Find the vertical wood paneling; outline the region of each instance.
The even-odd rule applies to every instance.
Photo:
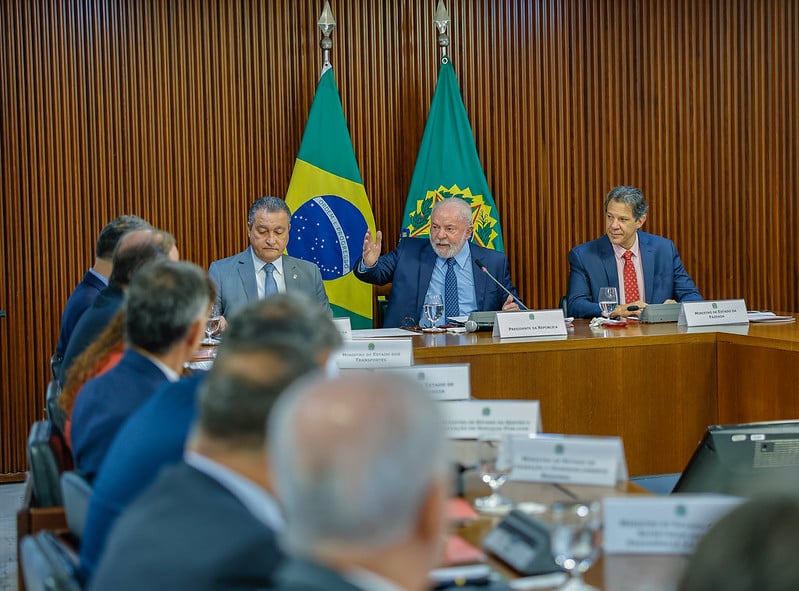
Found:
[[[602,198],[609,188],[622,182],[642,187],[652,206],[645,229],[674,238],[687,266],[707,298],[744,297],[753,308],[799,311],[799,266],[796,261],[799,116],[799,10],[792,0],[599,0],[449,0],[452,58],[489,183],[498,204],[515,281],[530,307],[552,307],[566,289],[568,248],[603,232]],[[323,0],[279,2],[215,0],[175,2],[140,1],[11,0],[0,4],[0,170],[3,254],[0,258],[0,305],[9,315],[0,321],[0,473],[25,469],[24,443],[30,422],[40,414],[62,304],[91,261],[97,231],[107,220],[122,213],[137,213],[175,234],[183,256],[204,266],[246,245],[245,209],[257,195],[285,193],[321,67],[317,21]],[[397,242],[403,207],[439,68],[432,0],[332,0],[336,21],[332,62],[363,178],[388,247]]]

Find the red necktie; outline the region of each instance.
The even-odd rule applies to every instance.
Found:
[[[637,275],[632,259],[633,254],[630,250],[626,250],[623,255],[624,261],[623,273],[624,283],[625,303],[631,303],[639,300],[640,299],[638,287]]]

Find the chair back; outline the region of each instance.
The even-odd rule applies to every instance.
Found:
[[[68,547],[49,531],[45,530],[33,535],[25,535],[20,544],[20,566],[27,591],[81,591],[82,587],[77,574],[78,558],[75,552]]]
[[[66,418],[66,414],[61,407],[59,403],[59,395],[61,390],[60,386],[56,380],[52,380],[47,387],[46,398],[46,417],[50,420],[60,433],[64,433]]]
[[[62,472],[73,468],[73,462],[71,454],[61,434],[49,419],[34,422],[30,431],[27,448],[31,482],[35,506],[42,507],[52,507],[61,506],[63,501],[60,483],[60,476]]]
[[[74,471],[66,471],[61,474],[61,486],[64,506],[67,523],[69,529],[78,539],[82,538],[88,512],[92,491],[92,486],[83,476]]]

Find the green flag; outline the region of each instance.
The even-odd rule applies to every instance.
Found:
[[[368,229],[375,233],[375,222],[362,180],[346,123],[332,68],[328,68],[322,73],[310,111],[286,197],[287,205],[294,211],[291,219],[292,233],[287,249],[290,255],[316,263],[321,273],[334,316],[349,316],[354,329],[372,327],[372,286],[357,279],[351,271],[361,254],[364,237]]]
[[[478,156],[471,128],[461,96],[455,73],[448,57],[444,56],[441,60],[438,79],[409,190],[402,223],[403,234],[412,237],[429,236],[430,213],[436,202],[449,197],[460,197],[471,204],[474,229],[472,240],[475,244],[503,252],[503,239],[497,210]]]

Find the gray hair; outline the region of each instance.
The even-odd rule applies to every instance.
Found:
[[[472,225],[472,214],[471,207],[468,202],[458,197],[450,197],[442,200],[435,204],[431,211],[431,218],[434,211],[442,207],[453,207],[457,209],[457,213],[464,223],[468,226]]]
[[[325,356],[341,344],[341,338],[327,312],[303,295],[277,294],[269,298],[251,302],[232,317],[218,350],[217,358],[199,393],[199,426],[204,434],[240,448],[261,449],[265,440],[264,426],[274,403],[286,388],[299,377],[319,368]]]
[[[407,535],[413,526],[432,483],[445,474],[447,454],[443,423],[439,409],[428,393],[415,384],[396,376],[381,374],[351,374],[340,378],[320,379],[294,387],[277,402],[267,428],[270,454],[277,476],[277,488],[288,523],[285,541],[291,551],[311,557],[341,543],[361,546],[384,547]]]
[[[606,213],[611,200],[612,201],[625,204],[630,206],[635,220],[640,220],[648,211],[648,205],[641,190],[634,187],[621,185],[615,187],[609,191],[605,198],[604,205]]]
[[[283,199],[272,196],[265,196],[256,200],[251,206],[248,213],[248,225],[251,226],[254,222],[255,216],[258,211],[263,210],[269,213],[278,212],[285,212],[291,218],[291,211]]]
[[[190,262],[175,262],[166,260],[148,264],[135,273],[126,292],[124,301],[126,342],[156,355],[165,353],[187,335],[189,329],[207,310],[214,297],[215,287],[203,269]]]

